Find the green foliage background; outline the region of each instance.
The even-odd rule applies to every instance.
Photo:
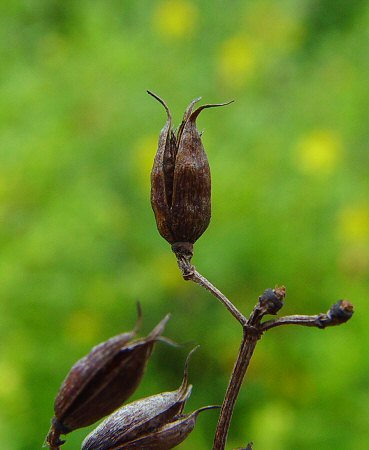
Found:
[[[242,332],[221,305],[198,287],[182,281],[168,245],[157,233],[149,201],[149,176],[158,134],[165,121],[164,109],[144,92],[150,88],[167,100],[178,124],[189,101],[202,94],[204,102],[237,101],[226,108],[204,111],[198,122],[211,165],[213,181],[213,218],[208,230],[196,245],[194,264],[223,291],[247,314],[262,291],[279,283],[288,286],[284,314],[323,312],[339,298],[350,298],[357,311],[349,325],[323,331],[290,327],[270,331],[258,346],[236,409],[229,440],[229,449],[255,440],[255,449],[276,450],[367,450],[369,439],[369,374],[367,310],[369,263],[368,109],[369,101],[368,50],[369,8],[368,1],[299,0],[212,1],[208,0],[128,1],[15,0],[1,3],[0,163],[0,445],[3,450],[40,449],[49,425],[54,396],[71,365],[97,343],[134,325],[136,300],[140,300],[144,309],[144,334],[169,311],[173,314],[165,334],[178,341],[202,344],[191,363],[190,378],[195,387],[187,410],[222,401]],[[158,344],[136,398],[176,388],[181,381],[184,360],[190,346],[177,350]],[[196,429],[181,449],[210,449],[216,422],[216,411],[200,416]],[[81,430],[69,435],[65,449],[76,449],[89,430]]]

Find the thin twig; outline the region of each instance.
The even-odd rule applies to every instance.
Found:
[[[221,301],[228,310],[236,319],[241,325],[245,325],[247,321],[246,317],[239,311],[227,297],[210,282],[195,269],[194,270],[190,278],[190,280],[198,284],[203,287],[216,297],[217,299]]]
[[[353,313],[353,306],[348,300],[341,300],[333,305],[327,313],[316,315],[296,315],[286,316],[265,322],[260,327],[260,331],[263,332],[275,327],[285,325],[297,325],[311,327],[315,327],[323,329],[329,326],[335,326],[343,323],[350,319]]]
[[[192,266],[188,259],[184,258],[177,257],[178,265],[182,273],[184,279],[192,281],[197,284],[201,286],[207,290],[221,302],[239,323],[243,326],[247,323],[247,319],[234,305],[227,297],[208,280],[196,270],[194,266]]]
[[[286,316],[273,320],[268,321],[263,323],[260,328],[263,332],[268,330],[272,328],[284,325],[298,325],[310,327],[324,328],[326,326],[321,323],[321,315],[314,315],[310,316],[306,315],[292,315],[290,316]]]

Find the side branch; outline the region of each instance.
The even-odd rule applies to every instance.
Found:
[[[260,327],[260,331],[263,332],[275,327],[285,325],[298,325],[323,329],[329,326],[335,326],[343,323],[350,319],[353,313],[353,306],[348,300],[341,300],[333,305],[327,313],[316,315],[296,315],[286,316],[265,322]]]
[[[193,271],[188,279],[198,284],[207,290],[219,300],[228,310],[236,319],[241,325],[246,325],[247,319],[243,315],[224,294],[220,291],[210,282],[203,276],[193,267]]]
[[[181,271],[182,275],[185,280],[189,280],[201,286],[207,290],[222,303],[238,322],[243,326],[247,323],[247,319],[221,291],[215,287],[212,283],[199,273],[191,263],[189,257],[180,254],[176,251],[178,266]]]

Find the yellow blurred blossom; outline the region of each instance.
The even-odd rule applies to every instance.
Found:
[[[277,2],[271,1],[259,1],[247,6],[247,12],[245,16],[245,27],[258,43],[260,50],[264,53],[270,53],[270,50],[280,52],[287,51],[292,49],[299,45],[302,39],[304,33],[303,28],[297,17],[294,16],[290,8],[285,8]]]
[[[1,173],[0,176],[0,199],[5,199],[7,196],[7,185],[6,180],[4,175],[3,177]]]
[[[264,406],[255,411],[251,424],[246,425],[252,429],[250,433],[262,447],[260,448],[270,448],[279,449],[283,448],[282,444],[290,433],[294,426],[295,418],[292,410],[286,404],[275,402]],[[259,427],[261,422],[264,427]],[[266,428],[269,433],[264,433]]]
[[[158,145],[158,135],[147,135],[142,137],[136,142],[135,146],[136,162],[139,176],[145,188],[149,188],[150,182],[150,174]]]
[[[183,280],[178,269],[177,264],[173,260],[173,256],[168,250],[164,253],[160,253],[153,259],[152,263],[152,267],[155,268],[155,273],[157,278],[160,279],[160,284],[168,288],[173,288],[182,290],[186,288],[187,284],[182,282]],[[157,270],[158,267],[161,270]]]
[[[256,64],[256,56],[251,41],[243,36],[233,36],[221,44],[219,51],[218,60],[218,70],[221,81],[230,86],[236,88],[241,88],[248,80],[254,72]]]
[[[317,175],[323,174],[326,175],[330,173],[335,169],[341,158],[343,145],[341,140],[338,134],[331,130],[315,130],[301,138],[296,147],[296,164],[300,170],[306,173]]]
[[[0,361],[0,399],[8,399],[16,397],[21,397],[22,383],[21,377],[18,368],[8,362],[4,361]]]
[[[65,333],[67,337],[77,344],[93,344],[96,340],[97,335],[100,328],[100,324],[98,319],[96,315],[92,315],[89,311],[78,310],[71,315],[66,322],[65,327]]]
[[[341,271],[352,278],[357,278],[362,279],[367,278],[369,271],[369,242],[365,245],[349,244],[346,243],[341,251],[339,255],[338,264]]]
[[[369,204],[361,204],[359,205],[350,205],[342,210],[339,217],[338,230],[340,237],[343,241],[357,243],[369,243]]]
[[[159,3],[154,11],[153,22],[155,29],[164,37],[178,39],[187,38],[193,34],[196,28],[199,14],[196,6],[191,2],[184,0],[167,0]]]

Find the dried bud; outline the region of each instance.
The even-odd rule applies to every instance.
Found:
[[[112,412],[131,396],[137,387],[143,375],[148,360],[151,354],[154,344],[159,338],[169,318],[169,314],[161,321],[147,337],[132,341],[136,331],[119,335],[93,348],[91,352],[73,366],[63,383],[55,399],[54,408],[55,413],[50,431],[45,442],[52,448],[62,443],[59,439],[60,434],[66,434],[76,429],[90,425]]]
[[[278,287],[278,286],[274,289],[266,289],[263,294],[259,298],[259,305],[265,309],[266,313],[274,315],[283,307],[285,295],[286,295],[286,290],[284,286]]]
[[[172,128],[172,119],[170,111],[165,102],[155,94],[149,91],[147,92],[158,100],[164,107],[167,113],[167,121],[160,134],[158,147],[151,175],[151,202],[160,234],[172,245],[173,251],[185,252],[191,255],[193,243],[201,236],[208,226],[211,215],[211,181],[209,164],[201,140],[201,135],[196,127],[196,120],[201,111],[207,108],[227,105],[228,103],[204,105],[193,111],[194,106],[201,98],[193,100],[186,110],[176,136]]]
[[[327,314],[328,317],[331,322],[331,324],[337,324],[337,325],[345,322],[349,320],[352,316],[354,312],[353,307],[353,305],[347,300],[340,300],[335,304],[331,307]]]
[[[113,448],[118,448],[152,432],[172,421],[180,414],[182,413],[185,403],[191,394],[192,386],[188,384],[188,363],[191,352],[187,359],[185,367],[183,380],[181,385],[177,390],[154,395],[131,403],[121,408],[106,419],[91,433],[87,436],[82,445],[82,450],[107,450]]]

